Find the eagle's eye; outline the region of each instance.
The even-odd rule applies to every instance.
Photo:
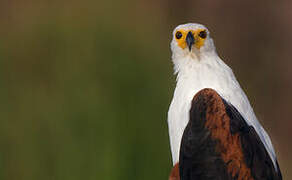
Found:
[[[204,30],[199,32],[199,36],[204,39],[207,37],[207,32]]]
[[[182,37],[182,33],[179,31],[177,31],[175,37],[176,35],[176,39],[180,39]]]

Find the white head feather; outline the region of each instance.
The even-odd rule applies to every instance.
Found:
[[[172,58],[174,64],[175,72],[176,73],[184,66],[189,65],[189,62],[179,61],[176,60],[180,59],[185,59],[185,57],[189,56],[193,59],[198,61],[206,56],[210,56],[210,54],[216,54],[216,49],[214,45],[213,39],[211,38],[209,30],[203,25],[194,23],[190,23],[186,24],[183,24],[176,27],[173,32],[173,38],[171,42]],[[207,36],[202,47],[199,49],[193,46],[190,52],[188,48],[182,49],[178,44],[176,40],[175,35],[178,30],[183,30],[188,31],[193,30],[197,30],[199,29],[203,29],[207,32]]]

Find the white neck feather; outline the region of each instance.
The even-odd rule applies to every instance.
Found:
[[[217,91],[223,98],[234,106],[241,114],[244,117],[248,124],[253,126],[259,135],[271,157],[276,168],[276,156],[271,142],[269,137],[258,121],[246,96],[236,79],[232,71],[219,57],[215,51],[211,51],[207,54],[205,51],[204,55],[197,56],[193,53],[183,56],[181,54],[177,56],[173,55],[174,68],[177,75],[177,84],[172,102],[169,109],[168,118],[170,137],[173,160],[174,165],[177,161],[178,163],[180,142],[184,129],[189,119],[189,112],[192,99],[196,93],[205,88],[211,88]]]

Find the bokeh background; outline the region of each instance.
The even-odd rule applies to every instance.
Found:
[[[292,59],[291,55],[292,39],[292,1],[286,0],[274,1],[270,0],[222,1],[200,0],[171,1],[163,0],[125,0],[121,1],[107,0],[92,1],[88,0],[79,1],[75,0],[2,0],[0,6],[0,179],[15,180],[78,180],[155,179],[159,180],[167,179],[171,168],[171,157],[168,138],[167,113],[175,85],[169,46],[172,29],[179,24],[189,22],[197,22],[205,24],[211,31],[219,54],[233,70],[251,102],[259,119],[272,138],[284,179],[292,179],[292,130],[291,126],[292,88]]]

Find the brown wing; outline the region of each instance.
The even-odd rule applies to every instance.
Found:
[[[249,126],[237,110],[232,105],[228,103],[215,91],[211,89],[203,89],[195,95],[192,102],[192,106],[190,112],[190,119],[184,131],[181,144],[179,166],[179,172],[181,180],[228,180],[238,179],[239,180],[260,180],[267,179],[274,180],[282,179],[280,169],[276,171],[269,155],[254,128]]]

